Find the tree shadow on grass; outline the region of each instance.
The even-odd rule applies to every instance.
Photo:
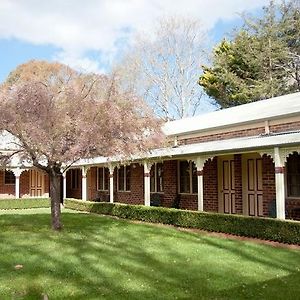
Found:
[[[44,214],[16,216],[0,216],[1,238],[0,247],[3,254],[0,267],[0,286],[4,297],[20,299],[40,299],[42,293],[48,294],[49,299],[222,299],[241,299],[251,295],[261,295],[275,298],[280,295],[291,297],[297,291],[299,279],[300,252],[281,249],[237,241],[214,238],[192,233],[180,232],[171,228],[158,228],[154,226],[142,224],[133,224],[127,221],[92,215],[63,213],[64,231],[57,233],[50,230],[50,216]],[[266,276],[252,275],[251,271],[259,268]],[[24,263],[24,268],[18,271],[12,267],[17,263]],[[249,265],[250,271],[243,269]],[[264,283],[269,289],[263,289]]]

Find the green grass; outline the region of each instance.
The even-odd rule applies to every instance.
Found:
[[[25,214],[0,214],[0,299],[41,299],[41,294],[47,294],[50,299],[229,299],[297,299],[300,294],[300,251],[273,247],[250,242],[213,237],[202,234],[178,231],[174,228],[160,227],[156,225],[138,224],[99,215],[79,214],[64,211],[63,216],[64,230],[60,232],[52,232],[49,227],[50,221],[49,210],[45,209],[24,210]],[[18,263],[24,266],[19,271],[14,268]]]

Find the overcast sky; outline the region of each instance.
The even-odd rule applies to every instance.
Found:
[[[0,0],[0,82],[5,79],[8,73],[19,64],[31,59],[37,59],[58,60],[78,69],[89,71],[105,72],[113,61],[117,58],[136,32],[143,30],[150,30],[157,19],[162,16],[173,15],[191,16],[199,19],[210,33],[213,40],[218,41],[225,33],[230,31],[239,21],[238,13],[245,12],[256,14],[262,6],[269,2],[265,0],[84,0]]]

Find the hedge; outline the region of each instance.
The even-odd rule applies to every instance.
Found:
[[[48,198],[22,198],[18,199],[0,199],[0,209],[20,209],[39,208],[50,207],[50,199]]]
[[[148,222],[168,224],[183,227],[195,228],[210,231],[219,232],[255,238],[300,245],[300,222],[294,221],[284,221],[268,218],[259,218],[237,215],[230,215],[215,213],[201,212],[159,207],[148,207],[140,205],[129,205],[117,203],[97,202],[92,202],[73,199],[66,199],[64,202],[66,208],[100,214],[115,216],[126,219],[139,220]]]

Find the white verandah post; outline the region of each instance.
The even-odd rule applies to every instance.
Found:
[[[87,199],[87,174],[88,168],[84,167],[82,167],[82,200],[86,201]]]
[[[284,169],[284,161],[281,156],[280,150],[277,146],[274,149],[274,153],[275,173],[276,195],[276,215],[277,219],[281,219],[284,220],[285,218],[285,190]]]
[[[113,203],[114,201],[114,177],[113,179],[114,175],[114,168],[113,166],[109,166],[109,191],[110,203]]]
[[[11,170],[14,174],[15,176],[15,196],[18,200],[20,197],[20,177],[23,171],[19,168]]]
[[[198,211],[203,212],[204,208],[203,209],[204,205],[203,181],[203,169],[205,162],[205,158],[201,157],[197,157],[194,161],[196,165],[197,169],[197,174],[198,192]]]
[[[66,199],[67,197],[67,182],[66,177],[67,179],[66,172],[67,171],[63,172],[62,177],[63,175],[63,199]]]
[[[151,164],[147,162],[144,162],[144,205],[146,206],[150,206],[150,176]]]

